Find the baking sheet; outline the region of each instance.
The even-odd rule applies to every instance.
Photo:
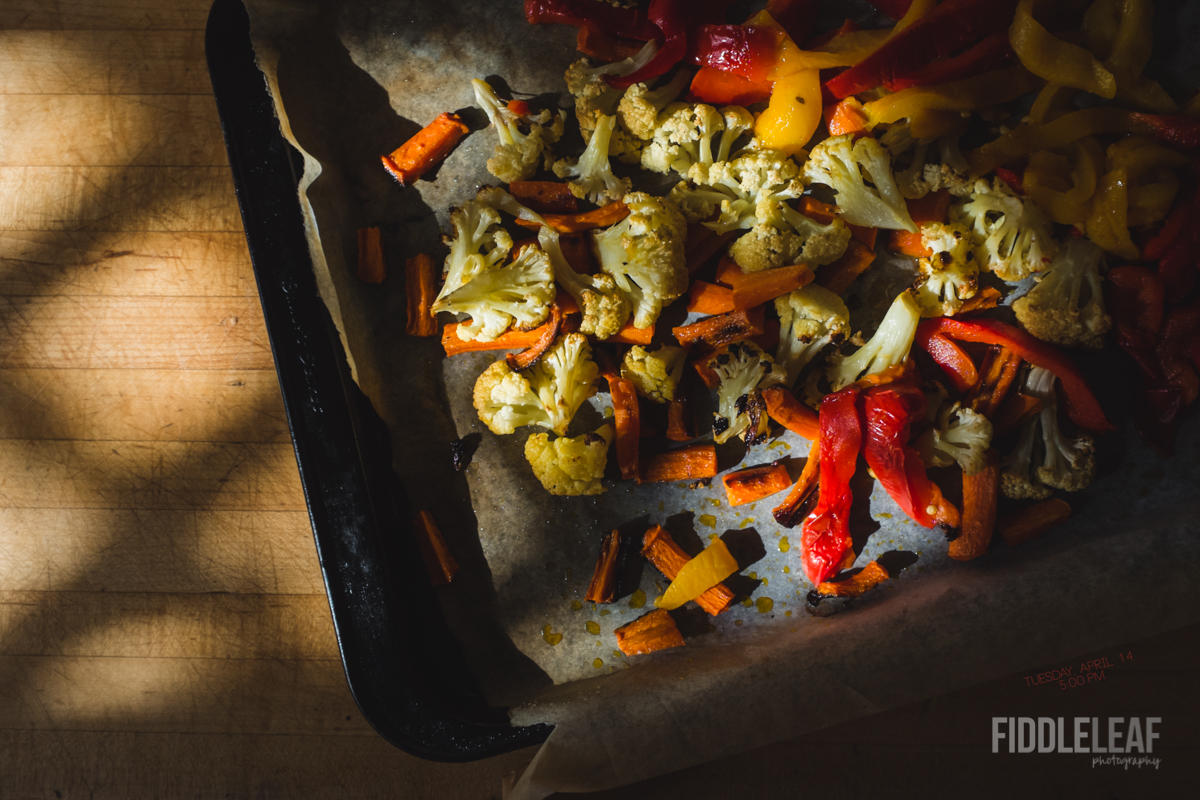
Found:
[[[491,703],[517,706],[515,722],[553,721],[557,727],[520,788],[530,797],[555,788],[596,789],[674,769],[1123,639],[1166,629],[1200,619],[1187,602],[1180,564],[1195,563],[1197,552],[1180,499],[1196,495],[1195,436],[1167,470],[1127,432],[1104,441],[1105,474],[1094,490],[1071,499],[1078,512],[1069,530],[1015,552],[1002,547],[975,563],[945,569],[945,538],[909,523],[881,490],[859,503],[855,531],[873,530],[858,563],[893,550],[914,554],[916,561],[852,613],[821,619],[804,614],[799,553],[769,515],[776,498],[731,510],[718,489],[610,484],[600,498],[551,498],[537,484],[520,454],[528,430],[503,438],[488,433],[470,406],[470,387],[495,354],[442,358],[437,341],[404,338],[403,259],[434,248],[450,208],[493,180],[482,166],[494,146],[494,134],[483,129],[466,138],[431,179],[402,190],[381,170],[378,160],[443,110],[460,110],[475,129],[487,125],[468,84],[471,77],[501,77],[517,97],[560,92],[562,69],[575,57],[573,28],[525,25],[519,3],[332,2],[296,3],[250,1],[253,36],[288,138],[306,155],[302,195],[322,295],[339,325],[358,381],[391,431],[398,473],[412,497],[432,508],[464,569],[439,597]],[[684,619],[688,648],[632,659],[615,657],[612,630],[646,612],[629,593],[611,609],[582,603],[601,535],[614,527],[642,531],[649,521],[663,523],[692,551],[721,534],[746,566],[743,588],[754,602],[713,619],[700,612]],[[354,279],[355,228],[381,225],[393,277],[377,288]],[[736,445],[720,449],[721,469],[785,457],[796,471],[808,444],[790,434],[744,457]],[[451,470],[448,442],[461,436],[478,445],[465,476]],[[1113,586],[1157,575],[1161,593],[1134,604]],[[608,396],[601,395],[575,425],[585,430],[599,421]],[[658,592],[654,568],[643,568],[639,587],[650,599]],[[870,480],[860,476],[856,494],[866,496]]]

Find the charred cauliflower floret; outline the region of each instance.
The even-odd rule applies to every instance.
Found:
[[[670,103],[661,113],[656,121],[653,134],[643,152],[641,164],[644,169],[664,174],[673,171],[686,176],[693,163],[713,164],[713,140],[724,128],[724,119],[717,109],[708,104]]]
[[[814,147],[804,165],[803,172],[806,181],[830,186],[837,194],[836,201],[841,218],[848,223],[861,226],[905,230],[914,232],[918,229],[910,217],[904,197],[900,193],[892,174],[889,155],[886,149],[870,136],[863,137],[855,141],[851,133],[828,138]]]
[[[924,317],[953,316],[962,306],[964,301],[975,296],[978,289],[978,264],[972,248],[972,239],[969,231],[957,224],[943,224],[934,222],[921,224],[922,243],[933,252],[931,256],[918,259],[918,275],[914,285],[917,301]]]
[[[769,432],[769,420],[759,390],[782,383],[785,379],[784,371],[755,344],[743,341],[734,343],[720,349],[709,358],[706,364],[720,379],[718,390],[718,410],[714,415],[713,430],[715,442],[721,445],[734,436],[742,435],[747,445],[758,444],[764,440]]]
[[[956,402],[942,405],[933,424],[917,438],[916,447],[925,464],[932,467],[944,467],[959,463],[965,475],[975,475],[986,467],[986,452],[992,442],[993,426],[986,416]]]
[[[556,280],[575,300],[582,312],[580,331],[602,340],[610,337],[619,331],[630,317],[631,307],[629,299],[617,286],[613,277],[602,272],[595,275],[580,275],[571,268],[562,252],[558,233],[548,226],[543,226],[539,232],[539,242],[552,261]]]
[[[951,206],[950,219],[971,231],[976,256],[981,268],[988,269],[1007,282],[1016,282],[1043,270],[1057,252],[1058,244],[1052,235],[1050,220],[1034,202],[1015,197],[1003,182],[997,179],[990,187],[986,181],[977,182],[968,202]]]
[[[671,103],[687,88],[690,77],[687,71],[680,69],[671,80],[652,91],[645,83],[637,83],[626,89],[618,104],[617,119],[624,130],[642,140],[649,140],[653,138],[660,112]]]
[[[522,116],[511,111],[507,105],[500,100],[486,81],[475,79],[472,83],[478,104],[487,114],[500,140],[495,152],[495,156],[487,161],[488,171],[505,183],[532,178],[542,161],[551,159],[550,145],[558,141],[563,132],[563,121],[561,115],[553,113],[546,109],[536,115]]]
[[[524,330],[530,330],[545,321],[555,296],[553,267],[550,258],[540,247],[531,244],[521,248],[510,265],[489,268],[477,274],[461,287],[437,300],[430,309],[434,313],[445,311],[470,315],[470,320],[459,324],[456,334],[464,341],[493,341],[514,324]]]
[[[649,350],[635,344],[626,354],[621,364],[621,375],[632,382],[639,395],[657,403],[665,403],[675,399],[677,387],[682,376],[686,360],[686,351],[679,347],[662,346],[655,350]]]
[[[879,374],[890,367],[903,364],[908,357],[920,319],[920,310],[911,293],[905,290],[894,300],[871,340],[848,357],[834,356],[826,373],[833,391],[837,391],[867,375]]]
[[[500,435],[513,433],[518,426],[539,425],[564,436],[574,415],[583,403],[595,393],[594,383],[599,374],[585,336],[577,332],[560,337],[537,364],[526,370],[514,372],[503,358],[486,369],[476,381],[473,392],[473,403],[481,420],[492,432]]]
[[[1103,256],[1103,250],[1085,238],[1074,238],[1064,247],[1041,275],[1040,281],[1030,292],[1013,303],[1013,309],[1021,325],[1038,339],[1064,346],[1093,350],[1103,349],[1105,335],[1113,322],[1105,311],[1098,267]]]
[[[593,232],[592,240],[601,270],[612,277],[619,289],[627,295],[632,303],[635,327],[644,329],[653,325],[665,305],[682,295],[688,287],[685,252],[687,224],[677,207],[667,199],[654,197],[642,191],[625,195],[624,202],[631,212],[624,220],[608,228]]]
[[[636,55],[619,62],[595,66],[586,58],[581,58],[570,65],[564,75],[568,91],[575,98],[575,112],[585,143],[589,139],[601,114],[611,116],[616,113],[623,91],[610,87],[604,76],[622,76],[631,74],[649,62],[657,52],[659,46],[653,41],[649,41]]]
[[[631,181],[627,178],[619,178],[612,172],[609,157],[609,145],[616,122],[614,117],[602,115],[584,152],[576,162],[566,159],[554,162],[553,173],[560,178],[573,178],[569,183],[570,191],[574,196],[587,199],[599,206],[621,199],[630,189]]]
[[[753,272],[801,263],[820,265],[830,264],[844,254],[852,233],[840,219],[834,219],[827,225],[823,225],[801,214],[776,197],[763,197],[758,202],[755,213],[755,223],[749,232],[738,238],[730,248],[730,255],[745,272]]]
[[[1033,368],[1026,384],[1028,392],[1042,400],[1042,407],[1038,416],[1040,422],[1044,454],[1042,465],[1036,468],[1036,478],[1044,485],[1068,491],[1078,491],[1087,487],[1094,477],[1096,469],[1093,440],[1088,434],[1080,433],[1077,439],[1072,440],[1063,435],[1058,423],[1055,383],[1055,376],[1046,369]]]
[[[524,454],[538,480],[551,495],[572,496],[596,495],[605,492],[601,482],[607,463],[607,452],[615,436],[613,426],[605,425],[596,431],[575,437],[561,437],[551,440],[548,433],[532,434],[525,443]]]
[[[1011,499],[1024,499],[1041,500],[1050,497],[1053,492],[1051,488],[1037,481],[1031,472],[1031,466],[1037,432],[1038,418],[1034,417],[1022,426],[1017,443],[1012,451],[1001,459],[1000,489],[1004,496]]]
[[[830,344],[840,345],[850,333],[848,308],[837,294],[815,283],[775,299],[775,306],[780,322],[780,339],[775,359],[776,363],[786,373],[785,385],[792,386],[805,366]]]

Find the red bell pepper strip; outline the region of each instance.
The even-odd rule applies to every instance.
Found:
[[[951,380],[955,388],[962,393],[974,386],[978,380],[978,370],[972,359],[952,340],[945,336],[930,332],[930,328],[919,324],[914,343],[923,348],[943,370]]]
[[[1193,209],[1193,204],[1181,198],[1168,215],[1162,227],[1145,245],[1142,249],[1142,256],[1145,260],[1154,261],[1161,259],[1167,255],[1180,238],[1186,231],[1187,223]]]
[[[896,35],[857,64],[828,81],[825,86],[835,98],[840,99],[869,90],[911,73],[984,37],[1008,29],[1015,12],[1016,0],[947,0],[927,15]]]
[[[1012,170],[1002,167],[997,167],[995,170],[996,175],[1016,193],[1020,195],[1025,195],[1022,179],[1019,174]]]
[[[1143,388],[1136,396],[1132,414],[1134,426],[1138,433],[1158,451],[1161,456],[1169,457],[1173,450],[1174,435],[1178,413],[1181,409],[1181,390],[1176,386],[1156,385]]]
[[[881,12],[894,20],[900,20],[908,11],[913,0],[868,0],[869,3]]]
[[[1200,300],[1186,307],[1172,309],[1164,320],[1155,352],[1161,365],[1164,379],[1168,384],[1181,390],[1181,403],[1189,406],[1200,394],[1200,378],[1191,357],[1193,351],[1200,339]]]
[[[941,335],[960,340],[1002,345],[1033,365],[1050,370],[1061,382],[1070,419],[1081,427],[1091,431],[1102,432],[1116,429],[1105,416],[1103,411],[1083,376],[1071,361],[1055,348],[1012,326],[995,320],[985,319],[962,320],[942,317],[923,321],[918,327],[918,336]]]
[[[927,477],[924,464],[916,450],[908,445],[911,423],[923,419],[927,410],[927,398],[913,382],[903,381],[872,388],[865,393],[864,408],[866,428],[864,454],[870,468],[883,487],[909,517],[922,526],[930,528],[940,521],[957,528],[960,520],[958,510],[943,497],[940,488]]]
[[[892,92],[914,87],[935,85],[977,76],[1007,66],[1016,56],[1009,43],[1007,31],[996,31],[960,55],[923,66],[907,74],[896,75],[884,84]]]
[[[645,12],[637,8],[618,8],[601,0],[525,0],[525,15],[528,22],[534,24],[561,23],[580,27],[588,26],[606,33],[645,42],[660,36],[658,27],[646,17]]]
[[[773,83],[769,81],[755,82],[730,72],[726,72],[710,67],[702,67],[697,73],[692,82],[689,93],[689,100],[716,105],[732,105],[745,106],[769,99]]]
[[[819,444],[819,492],[817,505],[803,523],[801,533],[802,565],[808,579],[815,585],[823,582],[853,561],[855,556],[849,531],[849,516],[853,497],[849,483],[856,470],[858,456],[862,442],[862,422],[859,403],[861,389],[852,386],[824,397],[819,414],[820,433]]]
[[[804,42],[811,33],[818,12],[819,0],[768,0],[766,11],[781,25],[793,42]]]
[[[778,30],[763,25],[704,25],[697,28],[690,56],[691,62],[704,67],[709,67],[740,76],[752,82],[758,83],[766,81],[777,60],[781,36]]]
[[[662,41],[658,51],[646,65],[627,76],[606,76],[608,83],[615,88],[627,88],[636,83],[649,81],[665,73],[685,58],[689,50],[689,40],[700,26],[723,23],[725,11],[731,0],[651,0],[647,10],[647,17],[659,30]]]
[[[1119,328],[1127,327],[1153,337],[1161,328],[1164,312],[1164,287],[1161,278],[1151,269],[1141,266],[1120,266],[1110,270],[1107,276],[1110,289],[1105,295],[1106,304]]]
[[[1200,119],[1183,115],[1156,115],[1137,112],[1128,112],[1128,119],[1141,127],[1160,141],[1187,149],[1200,148]]]

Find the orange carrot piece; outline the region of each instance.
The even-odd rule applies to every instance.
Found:
[[[993,439],[1022,426],[1042,409],[1042,401],[1038,398],[1018,392],[1009,397],[991,419],[993,426]]]
[[[997,307],[1002,297],[1001,293],[995,287],[985,287],[977,292],[975,296],[964,302],[962,306],[957,313],[959,317],[973,312],[985,310]]]
[[[583,275],[595,274],[596,270],[594,258],[585,234],[560,235],[559,245],[568,264],[576,273]],[[512,252],[516,252],[515,245]]]
[[[535,345],[551,323],[547,323],[531,331],[509,330],[492,342],[464,341],[457,336],[458,323],[451,323],[444,327],[442,335],[442,344],[447,356],[451,356],[466,352],[501,350],[523,350]]]
[[[1022,360],[1012,351],[1001,346],[990,346],[986,352],[978,373],[978,379],[968,395],[969,404],[972,409],[990,418],[996,413],[1006,398],[1017,376]]]
[[[722,314],[734,310],[733,290],[727,287],[714,284],[699,280],[695,280],[689,291],[687,309],[688,313],[698,313],[708,315]]]
[[[739,280],[732,290],[735,309],[749,309],[767,302],[804,286],[813,280],[812,270],[805,264],[776,268],[748,274]]]
[[[613,343],[632,344],[645,346],[651,344],[653,339],[655,329],[653,325],[644,329],[636,328],[631,320],[625,323],[617,332],[604,341]]]
[[[829,225],[837,216],[837,206],[821,202],[810,196],[803,196],[800,200],[800,212],[804,215],[823,225]],[[852,237],[873,251],[875,246],[878,230],[877,228],[859,226],[846,223],[847,228],[851,230]]]
[[[714,444],[696,445],[641,458],[637,483],[668,482],[710,479],[717,475],[717,458]]]
[[[618,201],[590,211],[567,215],[559,214],[546,214],[542,217],[550,227],[561,233],[576,233],[592,229],[608,227],[619,222],[629,215],[630,211],[624,203]],[[537,222],[518,218],[516,222],[521,226],[535,230],[541,227]]]
[[[563,314],[557,305],[552,304],[550,308],[550,317],[547,323],[536,330],[541,332],[536,342],[527,349],[515,354],[511,353],[505,357],[510,369],[516,371],[529,368],[537,363],[558,337],[563,321]]]
[[[670,614],[666,610],[658,609],[615,630],[618,647],[625,656],[646,654],[661,650],[685,645],[685,642]]]
[[[470,130],[456,114],[444,112],[432,122],[390,154],[381,157],[383,165],[401,185],[409,185],[438,164],[451,152],[457,143]]]
[[[901,230],[894,230],[890,233],[888,246],[893,251],[916,258],[927,258],[932,256],[932,249],[925,245],[920,231],[912,232]]]
[[[853,97],[849,97],[834,105],[825,108],[825,115],[830,135],[834,136],[866,130],[868,120],[861,103]]]
[[[761,391],[769,416],[785,428],[811,441],[815,441],[819,431],[819,418],[816,412],[796,399],[791,390],[783,386],[773,386]]]
[[[951,198],[949,190],[945,189],[926,194],[923,198],[907,200],[907,207],[913,222],[919,225],[925,222],[931,222],[944,223],[947,219]]]
[[[423,510],[418,512],[413,524],[417,542],[430,578],[431,586],[449,584],[459,567],[457,563],[450,553],[439,529],[430,513]]]
[[[406,287],[406,334],[413,336],[428,337],[437,335],[437,321],[430,311],[436,295],[433,259],[426,254],[421,254],[407,260],[405,273]]]
[[[617,590],[617,572],[620,550],[620,533],[617,529],[612,531],[604,537],[595,569],[585,597],[588,602],[606,604],[615,601]]]
[[[771,318],[765,320],[763,333],[748,338],[766,353],[775,353],[778,347],[781,327],[777,319]]]
[[[855,279],[872,265],[875,259],[875,251],[856,239],[851,239],[845,253],[837,260],[822,267],[817,279],[818,284],[840,295],[844,293]]]
[[[777,462],[767,465],[748,468],[727,474],[722,478],[730,507],[751,503],[790,488],[791,481],[786,468]]]
[[[808,456],[799,478],[785,499],[772,513],[777,522],[784,527],[793,528],[807,515],[808,507],[818,488],[820,440],[818,435],[813,438]]]
[[[567,292],[559,288],[556,292],[555,304],[560,308],[564,316],[572,314],[579,314],[580,310],[574,298]]]
[[[694,276],[716,253],[721,251],[739,233],[735,231],[724,234],[718,234],[701,224],[695,223],[688,226],[688,236],[685,246],[686,265],[689,276]]]
[[[358,256],[357,261],[357,277],[365,282],[379,284],[386,278],[387,274],[380,239],[380,231],[378,227],[370,227],[357,229]]]
[[[693,361],[693,366],[702,381],[708,389],[713,390],[717,389],[720,383],[720,377],[707,365],[707,357]]]
[[[618,464],[624,480],[639,479],[640,415],[637,395],[633,382],[614,372],[605,375],[608,381],[616,429],[616,448]]]
[[[540,213],[574,214],[578,211],[578,200],[571,192],[568,184],[550,181],[513,181],[509,186],[509,191],[520,203]]]
[[[985,468],[974,475],[963,475],[963,496],[960,535],[949,544],[949,557],[962,561],[970,560],[984,554],[991,542],[996,520],[996,509],[1000,479],[999,455],[997,450],[988,448]]]
[[[754,309],[738,310],[702,319],[689,325],[673,328],[672,333],[682,346],[689,347],[698,343],[703,343],[715,349],[730,343],[762,334],[764,330],[764,310],[760,307]]]
[[[614,63],[636,55],[644,47],[642,43],[607,33],[589,25],[580,25],[577,35],[577,50],[590,57],[604,63]]]
[[[890,578],[889,572],[875,561],[871,561],[862,570],[846,579],[834,582],[827,581],[819,584],[816,588],[816,594],[827,597],[859,597],[878,584]]]
[[[673,581],[683,567],[691,558],[672,538],[662,526],[655,525],[648,530],[643,539],[642,555],[669,580]],[[693,601],[709,614],[715,616],[729,608],[737,595],[724,584],[720,583],[706,591]]]
[[[1071,513],[1071,508],[1066,502],[1058,498],[1051,498],[1003,516],[996,520],[996,528],[1006,543],[1011,546],[1016,546],[1039,536],[1065,521]]]
[[[729,255],[725,255],[719,262],[715,278],[716,282],[731,287],[735,287],[745,276],[745,274],[739,265]]]
[[[676,399],[668,402],[668,427],[665,435],[668,440],[678,442],[689,441],[695,437],[695,429],[689,396],[681,385],[677,390],[678,395]]]

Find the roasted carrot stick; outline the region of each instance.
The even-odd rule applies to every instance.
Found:
[[[635,328],[632,321],[628,321],[625,325],[605,341],[614,343],[635,344],[645,346],[652,343],[654,332],[654,325],[644,329]]]
[[[745,274],[739,265],[729,256],[723,256],[718,265],[715,278],[716,282],[731,287],[735,287],[740,280],[745,277]]]
[[[597,228],[609,227],[619,222],[629,215],[629,208],[623,203],[618,201],[594,210],[569,215],[555,214],[546,214],[542,216],[550,227],[561,233],[576,233]],[[521,226],[533,229],[541,228],[536,221],[519,219],[515,221]]]
[[[426,172],[439,164],[451,151],[457,143],[469,130],[457,115],[444,112],[432,122],[390,154],[381,157],[383,165],[401,185],[409,185]]]
[[[1000,291],[992,287],[985,287],[979,290],[975,296],[964,302],[962,306],[955,315],[960,317],[967,314],[997,307],[1002,297]]]
[[[773,386],[761,391],[769,416],[787,429],[811,441],[816,439],[819,431],[819,418],[817,413],[796,399],[794,395],[788,388],[781,386]]]
[[[685,642],[670,614],[665,610],[659,609],[615,630],[618,647],[625,656],[644,654],[675,647],[684,646]]]
[[[739,233],[735,231],[725,234],[718,234],[701,224],[696,223],[689,226],[687,242],[685,246],[686,264],[689,276],[694,276],[715,254],[723,249]]]
[[[668,532],[660,526],[655,525],[648,530],[643,539],[642,555],[648,560],[669,580],[674,580],[681,569],[691,558],[672,538]],[[722,583],[704,592],[693,601],[709,614],[714,616],[728,609],[737,595]]]
[[[732,290],[735,309],[747,309],[755,307],[802,287],[813,280],[813,273],[807,265],[801,264],[765,270],[748,274],[739,280]]]
[[[996,413],[1006,399],[1018,373],[1022,359],[1012,351],[1002,346],[994,345],[987,350],[978,373],[978,378],[969,395],[971,409],[990,418]]]
[[[418,512],[414,522],[414,530],[420,550],[430,578],[431,585],[442,585],[450,582],[459,568],[457,563],[450,553],[436,524],[429,512],[423,510]]]
[[[356,275],[359,279],[371,283],[381,283],[387,276],[380,239],[380,231],[378,227],[357,229],[358,254]]]
[[[829,225],[837,216],[837,207],[821,202],[810,196],[803,196],[800,200],[800,212],[804,215],[823,225]],[[878,229],[873,227],[864,227],[845,223],[851,232],[853,238],[873,251],[875,246]]]
[[[995,526],[1000,477],[999,455],[995,449],[988,449],[985,468],[974,475],[963,475],[963,498],[961,520],[961,534],[949,544],[949,555],[956,560],[966,561],[984,554],[990,544]]]
[[[567,292],[559,288],[556,292],[555,303],[560,309],[564,316],[572,314],[579,314],[580,310],[574,298]]]
[[[816,283],[839,295],[844,293],[854,280],[871,266],[876,258],[873,249],[852,238],[845,253],[837,260],[821,268]]]
[[[772,464],[748,468],[726,474],[722,479],[730,506],[736,506],[750,503],[788,489],[791,483],[786,467],[776,462]]]
[[[510,370],[520,370],[528,368],[536,364],[545,353],[553,344],[559,334],[563,320],[563,315],[557,304],[552,304],[550,308],[550,317],[547,323],[535,330],[542,332],[536,342],[527,349],[515,354],[510,353],[506,357]]]
[[[423,253],[407,260],[405,273],[406,287],[406,334],[413,336],[429,337],[437,335],[437,321],[429,312],[436,295],[433,258]]]
[[[889,572],[875,561],[871,561],[857,573],[844,580],[833,582],[821,582],[816,589],[816,593],[821,596],[838,597],[857,597],[862,595],[867,591],[882,582],[890,578]]]
[[[695,431],[694,420],[691,409],[690,397],[681,385],[677,390],[677,398],[668,402],[668,424],[666,435],[667,440],[678,442],[689,441],[695,437]]]
[[[705,318],[686,326],[673,328],[672,332],[682,346],[689,347],[698,343],[703,343],[715,349],[725,345],[763,333],[764,317],[763,309],[760,307],[755,309],[739,310]]]
[[[663,482],[710,479],[717,475],[717,460],[715,446],[710,445],[697,445],[642,458],[640,464],[638,483]]]
[[[1038,398],[1018,392],[1011,395],[1001,406],[991,419],[993,426],[993,438],[998,437],[1023,425],[1041,410],[1042,401]]]
[[[616,597],[617,589],[617,570],[620,553],[620,534],[619,530],[614,530],[604,537],[594,573],[585,596],[586,601],[605,604],[613,602]]]
[[[572,214],[578,211],[577,199],[570,191],[569,184],[550,181],[514,181],[508,185],[510,193],[522,204],[540,213]]]
[[[945,189],[934,192],[930,192],[922,198],[907,200],[907,207],[913,222],[919,225],[924,222],[944,223],[947,219],[951,198],[949,190]]]
[[[1016,546],[1037,537],[1066,520],[1071,512],[1070,506],[1064,501],[1058,498],[1050,498],[1004,516],[996,520],[996,527],[1004,541],[1011,546]]]
[[[815,495],[819,479],[819,464],[820,438],[818,434],[813,438],[808,457],[799,478],[785,499],[772,513],[777,522],[784,527],[791,528],[798,524],[807,513],[809,502]]]
[[[466,352],[498,350],[523,350],[534,346],[551,323],[549,322],[531,331],[509,330],[492,342],[464,341],[457,336],[458,323],[452,323],[445,326],[442,333],[442,344],[447,356],[451,356]]]
[[[896,252],[916,258],[927,258],[932,256],[932,249],[925,245],[920,231],[912,232],[901,230],[894,230],[890,233],[888,245],[890,249]]]
[[[766,353],[772,353],[777,352],[781,327],[777,319],[771,318],[767,318],[764,322],[764,329],[762,333],[748,338]]]
[[[614,371],[605,375],[608,381],[616,428],[616,446],[617,458],[623,480],[639,479],[640,415],[637,394],[632,381],[621,377]]]
[[[595,263],[590,246],[587,240],[586,234],[560,234],[559,244],[565,259],[571,268],[580,275],[588,275],[596,273]],[[516,252],[515,244],[512,252]]]
[[[688,313],[698,313],[708,315],[722,314],[734,310],[733,290],[727,287],[702,281],[696,280],[689,291],[687,309]]]
[[[700,378],[707,388],[711,390],[717,389],[720,383],[720,378],[718,374],[708,366],[708,361],[707,356],[694,361],[692,365]]]

